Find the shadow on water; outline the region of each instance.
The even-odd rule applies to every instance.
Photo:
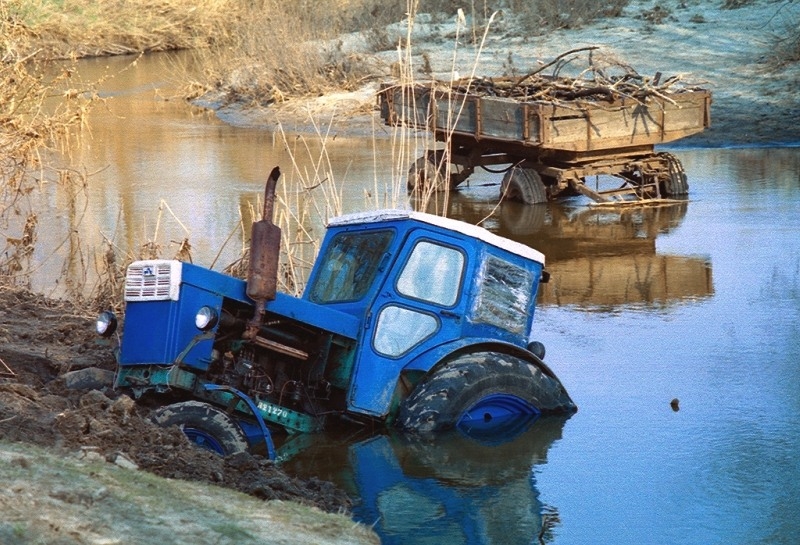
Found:
[[[471,437],[456,431],[436,438],[434,443],[396,433],[372,436],[361,440],[317,439],[283,465],[292,473],[329,479],[345,489],[356,500],[353,509],[354,518],[375,528],[384,544],[444,543],[450,544],[544,543],[552,540],[552,530],[558,523],[558,510],[541,502],[535,479],[535,466],[546,464],[549,448],[561,438],[566,417],[548,417],[525,423],[505,436],[503,440]]]

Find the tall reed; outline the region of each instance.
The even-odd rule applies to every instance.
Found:
[[[80,127],[93,100],[93,94],[84,94],[85,88],[75,89],[71,80],[72,71],[67,65],[59,71],[48,70],[30,53],[30,32],[13,15],[10,4],[3,2],[0,6],[0,234],[5,244],[0,253],[0,283],[27,286],[38,229],[38,215],[35,204],[39,189],[45,184],[63,180],[63,174],[49,167],[43,159],[48,152],[61,146],[73,128]]]

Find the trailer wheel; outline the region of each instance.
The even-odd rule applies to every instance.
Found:
[[[546,188],[539,173],[536,170],[517,167],[512,167],[504,176],[501,185],[501,199],[520,201],[526,204],[535,204],[547,202],[547,193]]]
[[[451,163],[449,179],[446,183],[444,178],[447,171],[447,166],[444,162],[444,151],[429,151],[417,159],[408,171],[407,188],[409,193],[416,191],[448,191],[453,189],[469,177],[471,170],[459,164]]]
[[[575,411],[576,407],[558,379],[545,373],[539,368],[515,356],[493,352],[484,352],[464,355],[440,368],[421,382],[401,404],[396,421],[398,428],[425,434],[451,429],[461,424],[479,423],[488,426],[494,423],[500,424],[511,417],[547,414],[567,414]]]
[[[178,426],[193,444],[224,456],[247,451],[249,446],[245,435],[234,419],[221,410],[207,403],[195,401],[186,401],[162,407],[156,410],[152,418],[161,427]]]
[[[667,170],[665,174],[661,179],[660,188],[661,194],[667,196],[684,196],[688,194],[689,189],[687,177],[682,164],[678,158],[669,153],[662,152],[658,155],[666,162]]]

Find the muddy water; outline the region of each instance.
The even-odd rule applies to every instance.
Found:
[[[674,206],[648,209],[610,210],[590,208],[580,199],[554,205],[523,207],[508,203],[495,210],[496,178],[481,172],[449,203],[450,216],[483,224],[492,231],[532,245],[546,254],[551,275],[537,312],[536,338],[547,345],[547,360],[577,402],[580,411],[567,421],[542,421],[523,426],[504,444],[482,443],[455,436],[427,446],[391,436],[360,438],[317,438],[285,465],[296,472],[332,479],[358,500],[355,517],[374,526],[386,543],[554,543],[707,544],[796,543],[800,523],[800,337],[800,149],[676,149],[690,178],[690,200]],[[171,238],[181,238],[181,222],[191,234],[196,263],[210,264],[248,203],[255,200],[272,165],[290,162],[281,141],[271,131],[230,126],[201,111],[159,99],[154,87],[166,85],[168,70],[143,62],[109,81],[107,111],[96,111],[91,122],[93,140],[74,152],[98,174],[91,176],[83,228],[88,245],[106,237],[131,247],[155,227],[159,203],[168,203],[158,229],[173,229]],[[347,180],[346,209],[357,210],[383,167],[372,159],[389,153],[388,144],[338,138],[329,150],[333,172]],[[103,70],[107,60],[86,67]],[[55,205],[65,200],[55,191]]]

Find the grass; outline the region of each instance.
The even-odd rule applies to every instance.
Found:
[[[139,0],[132,2],[117,0],[98,2],[87,0],[8,0],[5,4],[10,19],[29,34],[27,53],[36,52],[41,58],[70,58],[206,47],[231,38],[227,34],[231,21],[239,16],[241,3],[229,0]]]

